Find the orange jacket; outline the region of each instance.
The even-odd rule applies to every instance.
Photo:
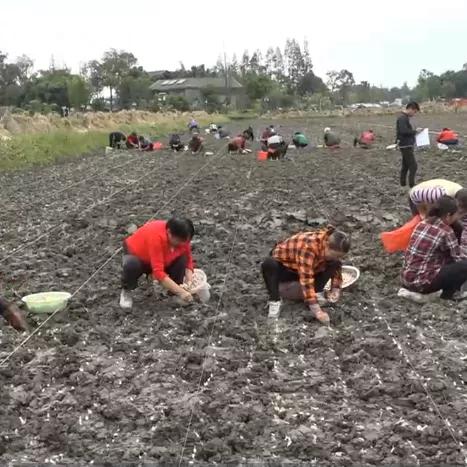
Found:
[[[447,141],[458,140],[458,134],[454,132],[454,131],[450,129],[447,129],[440,132],[437,139],[437,142],[443,143],[443,141]]]

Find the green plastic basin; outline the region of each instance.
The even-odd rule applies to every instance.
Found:
[[[71,294],[67,292],[45,292],[43,293],[39,293],[28,295],[22,298],[22,301],[26,304],[29,311],[36,313],[51,313],[62,310],[66,307],[68,301],[71,297]]]

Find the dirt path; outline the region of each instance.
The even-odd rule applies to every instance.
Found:
[[[41,332],[0,371],[0,419],[0,459],[4,462],[16,461],[95,462],[105,461],[214,462],[311,462],[317,465],[465,463],[460,441],[465,443],[467,393],[465,305],[440,304],[418,307],[396,298],[401,257],[384,255],[377,236],[408,218],[407,197],[396,185],[399,153],[348,149],[335,152],[308,150],[285,162],[257,163],[253,157],[214,156],[206,166],[206,159],[165,153],[86,159],[41,171],[39,184],[25,173],[28,189],[14,192],[14,183],[2,185],[2,240],[0,261],[20,246],[58,224],[49,234],[0,263],[1,283],[20,294],[51,288],[75,291],[120,245],[130,223],[141,224],[153,216],[165,217],[176,211],[194,218],[199,233],[194,242],[195,255],[214,288],[210,305],[181,310],[164,301],[154,301],[151,287],[142,286],[135,295],[135,307],[131,314],[118,309],[119,257],[81,291],[67,310]],[[354,246],[350,261],[361,269],[362,278],[332,312],[334,323],[332,331],[305,320],[302,306],[287,304],[277,325],[266,322],[266,298],[259,274],[259,263],[277,239],[328,220],[351,232]],[[433,151],[419,156],[422,177],[444,177],[467,183],[463,154],[442,156]],[[280,130],[286,135],[299,128],[316,137],[324,125],[320,121],[281,121]],[[331,121],[348,144],[363,122],[348,119]],[[4,327],[0,328],[0,360],[22,339]],[[391,128],[381,132],[385,145],[393,138]],[[211,141],[209,146],[215,151],[221,144]],[[379,124],[391,124],[391,120],[379,119]],[[192,183],[184,184],[195,173]]]

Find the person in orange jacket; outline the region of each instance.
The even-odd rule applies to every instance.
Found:
[[[459,141],[458,134],[452,130],[448,128],[443,128],[443,129],[439,134],[437,140],[437,142],[448,146],[454,146],[458,145]]]

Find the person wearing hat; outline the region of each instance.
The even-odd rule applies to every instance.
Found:
[[[284,140],[282,136],[277,134],[273,134],[267,141],[267,151],[268,155],[267,156],[268,160],[279,160],[284,158],[287,152],[288,145]]]
[[[426,216],[429,211],[437,201],[447,194],[445,189],[440,186],[434,186],[424,187],[416,186],[409,192],[409,202],[412,214],[416,215],[418,214],[423,220]]]
[[[370,149],[373,144],[374,144],[375,140],[375,135],[373,129],[368,129],[370,130],[364,131],[362,132],[359,137],[354,139],[354,147],[357,147],[357,145],[364,149]]]
[[[19,331],[23,331],[27,330],[27,324],[25,319],[18,307],[1,296],[0,297],[0,314],[15,330]]]
[[[340,146],[341,141],[340,137],[330,130],[332,129],[328,127],[327,126],[324,130],[324,143],[325,147],[333,149],[341,147]]]
[[[424,217],[433,204],[439,200],[443,196],[448,196],[452,198],[456,198],[456,193],[463,188],[460,184],[444,179],[432,179],[420,183],[414,186],[409,192],[409,202],[412,214],[416,215],[419,214]]]

